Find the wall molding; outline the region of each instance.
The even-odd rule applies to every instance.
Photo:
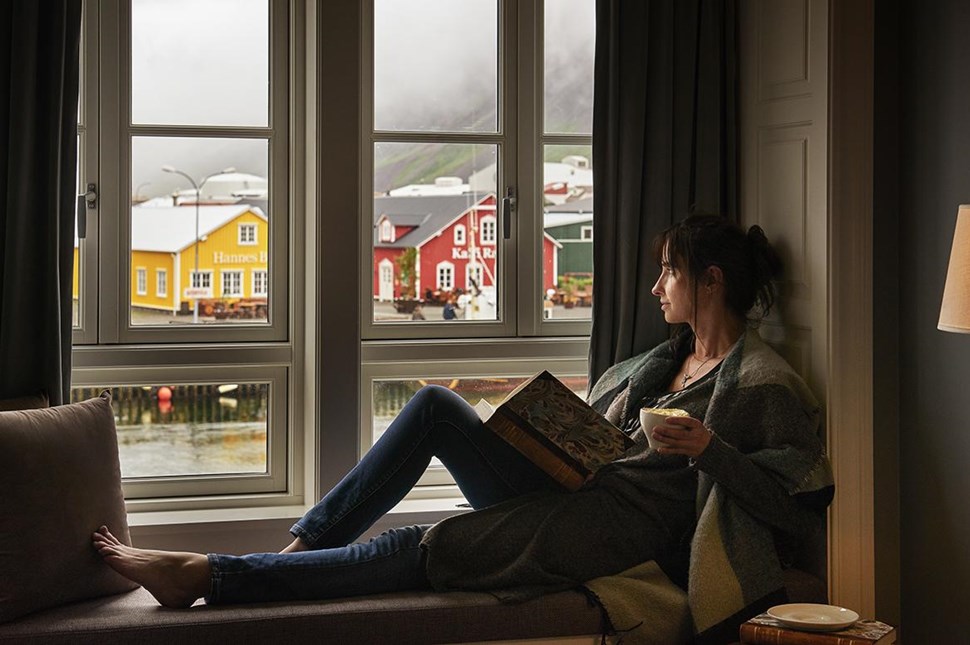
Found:
[[[873,315],[872,302],[873,156],[874,0],[851,2],[829,2],[829,191],[828,242],[829,250],[828,301],[829,322],[827,412],[828,443],[836,479],[836,497],[829,514],[829,573],[830,601],[872,618],[875,614],[875,550],[873,449]]]

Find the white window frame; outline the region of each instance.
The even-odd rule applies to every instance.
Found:
[[[240,298],[244,296],[244,270],[240,269],[222,269],[220,272],[220,292],[222,297],[233,298]],[[227,280],[230,287],[237,287],[234,289],[227,289]]]
[[[464,224],[456,224],[454,227],[453,240],[455,245],[457,246],[466,244],[466,228]]]
[[[208,269],[196,271],[191,269],[189,273],[190,281],[190,286],[194,288],[202,288],[213,289],[213,284],[212,280],[213,276],[213,271]]]
[[[168,296],[168,273],[166,269],[162,268],[156,268],[156,297],[164,298]]]
[[[480,290],[483,284],[482,280],[484,273],[484,267],[478,261],[470,261],[466,264],[465,275],[465,287],[466,291],[472,289],[472,279],[473,279]]]
[[[499,0],[499,125],[497,133],[407,132],[380,132],[373,130],[373,0],[364,0],[362,20],[364,27],[360,114],[364,115],[359,150],[361,175],[358,198],[363,213],[360,224],[361,289],[360,294],[361,377],[358,455],[371,446],[373,380],[401,378],[519,375],[530,375],[566,360],[572,367],[569,373],[582,374],[587,370],[589,320],[544,320],[542,301],[543,236],[542,181],[544,145],[591,144],[589,135],[544,135],[542,131],[542,61],[542,0]],[[463,320],[446,324],[433,315],[426,321],[381,324],[372,322],[373,278],[373,156],[375,142],[484,143],[496,145],[499,160],[495,169],[497,202],[494,213],[478,208],[478,231],[466,229],[466,234],[492,241],[478,244],[498,253],[497,271],[501,277],[497,293],[488,294],[498,307],[498,321]],[[433,473],[421,483],[442,484],[413,490],[409,497],[447,496],[449,479]],[[513,187],[517,205],[510,225],[510,238],[506,239],[501,198],[506,194],[506,187]],[[436,273],[423,281],[441,288],[440,263],[428,268]],[[483,229],[482,221],[488,216],[493,223],[491,232]],[[349,368],[358,357],[347,356],[345,365]],[[452,273],[452,286],[459,281],[456,273]]]
[[[147,284],[148,280],[148,271],[147,267],[136,267],[136,294],[140,296],[146,296],[148,292]]]
[[[494,246],[497,242],[497,220],[495,216],[490,215],[486,215],[481,217],[479,221],[480,231],[480,243],[484,246]]]
[[[304,447],[312,446],[313,408],[304,406],[304,310],[316,307],[312,291],[304,300],[305,251],[309,246],[305,217],[308,170],[304,151],[306,62],[315,60],[307,42],[306,18],[317,8],[294,0],[267,0],[270,60],[269,123],[264,127],[132,124],[130,116],[130,8],[128,0],[105,0],[83,3],[83,34],[79,182],[98,185],[98,209],[87,210],[87,238],[80,242],[81,323],[74,331],[72,383],[78,386],[103,384],[228,383],[249,377],[249,382],[271,382],[269,445],[272,472],[262,475],[198,476],[124,482],[130,512],[223,508],[303,506],[318,495],[306,478],[313,475],[304,456]],[[132,137],[169,137],[267,139],[269,198],[267,287],[275,292],[267,317],[234,321],[209,321],[204,325],[133,325],[129,313],[134,274],[131,266],[130,173]],[[170,286],[178,303],[186,286],[183,273],[192,256],[175,257]],[[212,288],[212,270],[202,270],[199,279]]]
[[[266,269],[252,269],[252,295],[255,297],[268,297],[268,273]]]
[[[581,225],[580,236],[581,241],[593,241],[593,227],[590,223],[590,225]]]
[[[380,236],[381,242],[388,243],[392,243],[395,241],[394,228],[393,224],[387,219],[383,219],[380,224]]]
[[[455,283],[455,264],[449,261],[441,261],[436,266],[436,281],[435,279],[436,288],[440,290],[450,290],[454,289]]]
[[[254,223],[238,223],[238,244],[241,246],[249,246],[258,244],[258,226]]]

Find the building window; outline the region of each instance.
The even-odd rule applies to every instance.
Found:
[[[593,238],[593,225],[583,225],[581,228],[581,240],[586,241],[591,241]]]
[[[394,228],[392,223],[388,219],[384,219],[380,225],[380,238],[383,243],[392,243],[395,241],[394,236]]]
[[[456,224],[454,228],[454,244],[457,246],[461,246],[466,244],[466,227],[462,224]]]
[[[257,225],[250,223],[242,223],[238,225],[238,241],[239,245],[257,245]]]
[[[136,291],[138,295],[147,295],[147,269],[140,267],[136,269]]]
[[[471,292],[480,291],[483,284],[482,275],[483,273],[481,264],[477,263],[469,263],[466,268],[466,290]]]
[[[268,274],[266,270],[254,270],[252,276],[253,282],[252,295],[256,297],[266,297],[268,294]]]
[[[222,286],[222,293],[223,297],[243,297],[243,292],[242,286],[243,282],[243,272],[239,270],[229,270],[221,272]]]
[[[481,231],[481,245],[490,245],[492,246],[496,244],[496,218],[493,216],[483,216],[480,221]]]
[[[191,286],[196,289],[212,289],[212,271],[198,271],[200,272],[191,271],[190,276]]]
[[[451,291],[454,287],[454,274],[455,268],[453,263],[449,262],[440,262],[437,266],[437,276],[436,285],[437,289],[444,291]]]
[[[156,297],[167,297],[168,293],[168,279],[167,269],[156,269]]]

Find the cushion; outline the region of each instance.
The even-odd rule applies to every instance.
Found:
[[[43,408],[47,408],[49,404],[46,394],[42,393],[5,399],[0,399],[0,411],[7,411],[31,409]]]
[[[91,535],[101,524],[107,525],[114,535],[129,545],[130,541],[121,486],[116,431],[108,392],[84,402],[43,409],[0,412],[0,586],[0,623],[49,606],[125,591],[138,587],[105,565],[91,544]]]

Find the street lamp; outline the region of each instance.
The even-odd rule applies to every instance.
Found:
[[[177,174],[188,180],[193,187],[196,195],[195,206],[195,246],[194,271],[193,275],[198,279],[199,273],[199,251],[200,237],[199,233],[200,203],[202,196],[201,189],[209,179],[215,176],[235,172],[235,167],[229,167],[217,172],[206,176],[197,184],[190,175],[170,165],[163,165],[160,170],[169,173]],[[193,324],[198,324],[198,319],[199,299],[195,297],[194,302]]]

